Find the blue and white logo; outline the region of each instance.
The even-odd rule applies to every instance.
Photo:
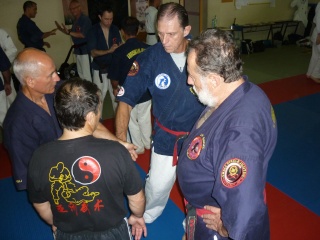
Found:
[[[160,74],[155,78],[155,82],[156,86],[160,89],[164,89],[163,90],[168,88],[169,87],[171,83],[171,79],[170,78],[167,74],[162,73]]]

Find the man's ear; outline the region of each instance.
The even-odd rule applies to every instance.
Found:
[[[211,85],[215,88],[219,86],[220,86],[221,82],[222,84],[223,79],[222,77],[214,73],[209,73],[211,74],[207,74],[209,75],[207,76],[210,81]]]
[[[31,88],[34,88],[35,82],[36,80],[30,77],[28,77],[24,80],[26,85]]]
[[[91,111],[88,113],[87,114],[85,118],[88,123],[93,126],[94,124],[95,119],[95,115],[93,111]]]
[[[189,25],[185,27],[184,30],[184,37],[185,37],[190,33],[191,29],[191,25]]]

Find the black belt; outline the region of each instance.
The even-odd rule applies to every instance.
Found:
[[[156,33],[147,33],[147,35],[156,35]]]
[[[196,208],[195,208],[188,203],[187,203],[186,207],[187,211],[186,224],[186,228],[187,240],[194,240],[195,229],[197,220]]]

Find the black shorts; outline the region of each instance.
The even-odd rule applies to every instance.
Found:
[[[57,229],[57,230],[54,235],[55,236],[54,240],[121,240],[131,240],[132,238],[131,232],[128,224],[127,219],[124,219],[120,225],[114,228],[106,230],[107,231],[98,232],[94,232],[86,231],[78,233],[65,233]]]

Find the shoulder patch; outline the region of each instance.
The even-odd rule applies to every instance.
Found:
[[[124,95],[125,91],[125,89],[121,86],[118,92],[117,96],[120,97]]]
[[[240,159],[236,158],[234,158],[225,162],[222,169],[221,174],[221,180],[223,185],[228,188],[233,188],[241,184],[245,179],[247,175],[247,167],[245,163],[245,162]]]
[[[128,76],[135,76],[139,71],[140,67],[137,61],[134,61],[128,73]]]
[[[155,79],[155,84],[157,87],[158,88],[163,90],[167,89],[170,85],[171,84],[171,80],[169,76],[170,75],[164,74],[166,73],[162,73],[158,75],[157,76]]]

